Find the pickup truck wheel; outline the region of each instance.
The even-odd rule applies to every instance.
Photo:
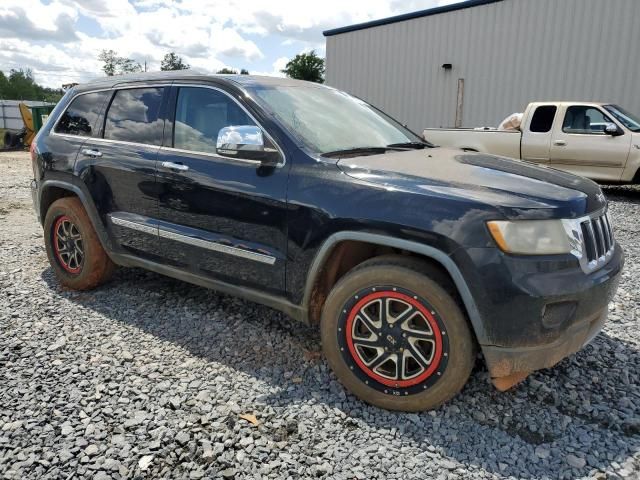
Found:
[[[55,201],[48,210],[45,218],[44,229],[45,245],[49,261],[58,280],[64,286],[78,290],[85,290],[93,288],[108,280],[114,271],[115,266],[102,247],[90,220],[79,199],[75,197],[67,197]]]
[[[373,259],[358,266],[339,281],[330,293],[323,308],[321,323],[321,333],[323,349],[328,362],[342,384],[361,399],[373,405],[391,410],[418,411],[436,408],[459,392],[467,381],[475,361],[476,346],[464,314],[452,296],[429,276],[429,266],[415,259],[396,256],[386,256]]]

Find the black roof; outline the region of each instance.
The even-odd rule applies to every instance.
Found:
[[[348,26],[327,30],[322,33],[326,37],[340,34],[399,22],[417,18],[435,15],[464,9],[504,1],[502,0],[468,0],[462,2],[399,15]]]
[[[137,73],[102,77],[91,80],[86,83],[78,85],[76,88],[80,90],[99,87],[110,88],[115,86],[139,82],[165,81],[169,82],[174,81],[194,80],[195,81],[210,80],[234,83],[240,86],[265,85],[299,85],[310,84],[317,87],[319,84],[286,78],[254,75],[230,74],[211,74],[205,73],[195,70],[178,70],[176,71],[168,71]]]

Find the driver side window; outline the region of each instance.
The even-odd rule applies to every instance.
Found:
[[[173,144],[174,148],[205,153],[217,154],[216,145],[219,131],[225,127],[247,125],[255,126],[255,123],[238,104],[224,93],[213,89],[194,87],[181,87],[178,92],[174,129],[174,139]]]
[[[594,107],[582,106],[572,106],[567,109],[563,125],[563,132],[571,134],[605,135],[605,127],[607,123],[613,123],[613,121],[600,110]]]

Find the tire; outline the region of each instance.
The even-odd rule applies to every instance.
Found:
[[[426,263],[409,257],[383,256],[365,262],[352,270],[335,285],[324,304],[321,319],[321,335],[323,351],[330,366],[342,384],[360,399],[375,406],[391,410],[408,411],[420,411],[436,408],[456,395],[467,382],[475,362],[476,344],[465,315],[452,295],[435,280],[441,278],[441,274]],[[386,318],[380,314],[385,303],[391,315]]]
[[[16,146],[17,144],[17,137],[14,133],[9,131],[5,131],[3,141],[5,149],[6,148],[12,148]]]
[[[58,280],[63,286],[76,290],[86,290],[94,288],[107,281],[115,270],[115,266],[104,250],[100,242],[89,218],[78,197],[65,197],[54,202],[47,211],[44,224],[44,236],[47,255],[52,268]]]

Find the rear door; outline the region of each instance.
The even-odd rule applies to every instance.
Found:
[[[258,161],[247,158],[231,158],[219,155],[215,149],[219,130],[229,126],[256,125],[262,128],[264,139],[272,138],[241,102],[229,92],[220,88],[201,85],[173,86],[170,106],[173,128],[167,127],[164,146],[158,156],[159,226],[160,245],[167,262],[202,276],[207,276],[220,281],[252,287],[277,293],[284,292],[287,238],[286,225],[286,191],[288,168],[283,153],[279,166],[264,167]],[[274,148],[279,148],[273,140],[268,140]]]
[[[113,93],[105,113],[100,138],[91,138],[82,146],[78,159],[79,173],[90,190],[98,211],[105,221],[115,241],[123,248],[139,256],[156,256],[158,252],[157,223],[158,201],[156,191],[156,162],[163,135],[167,87],[151,85],[116,89]]]
[[[554,132],[550,154],[552,166],[594,179],[611,180],[619,180],[627,160],[631,145],[631,135],[622,129],[624,135],[614,136],[605,133],[604,128],[607,123],[618,124],[597,106],[573,105],[565,109],[562,122],[558,122]]]
[[[74,97],[56,123],[51,132],[44,140],[46,151],[43,157],[45,161],[44,168],[48,169],[54,166],[56,171],[73,171],[80,148],[88,138],[99,136],[99,121],[101,112],[111,93],[107,90],[81,93]]]
[[[525,121],[521,143],[521,159],[527,161],[537,163],[548,163],[549,159],[553,127],[557,114],[558,107],[552,103],[548,105],[538,105],[532,108],[532,112]]]

